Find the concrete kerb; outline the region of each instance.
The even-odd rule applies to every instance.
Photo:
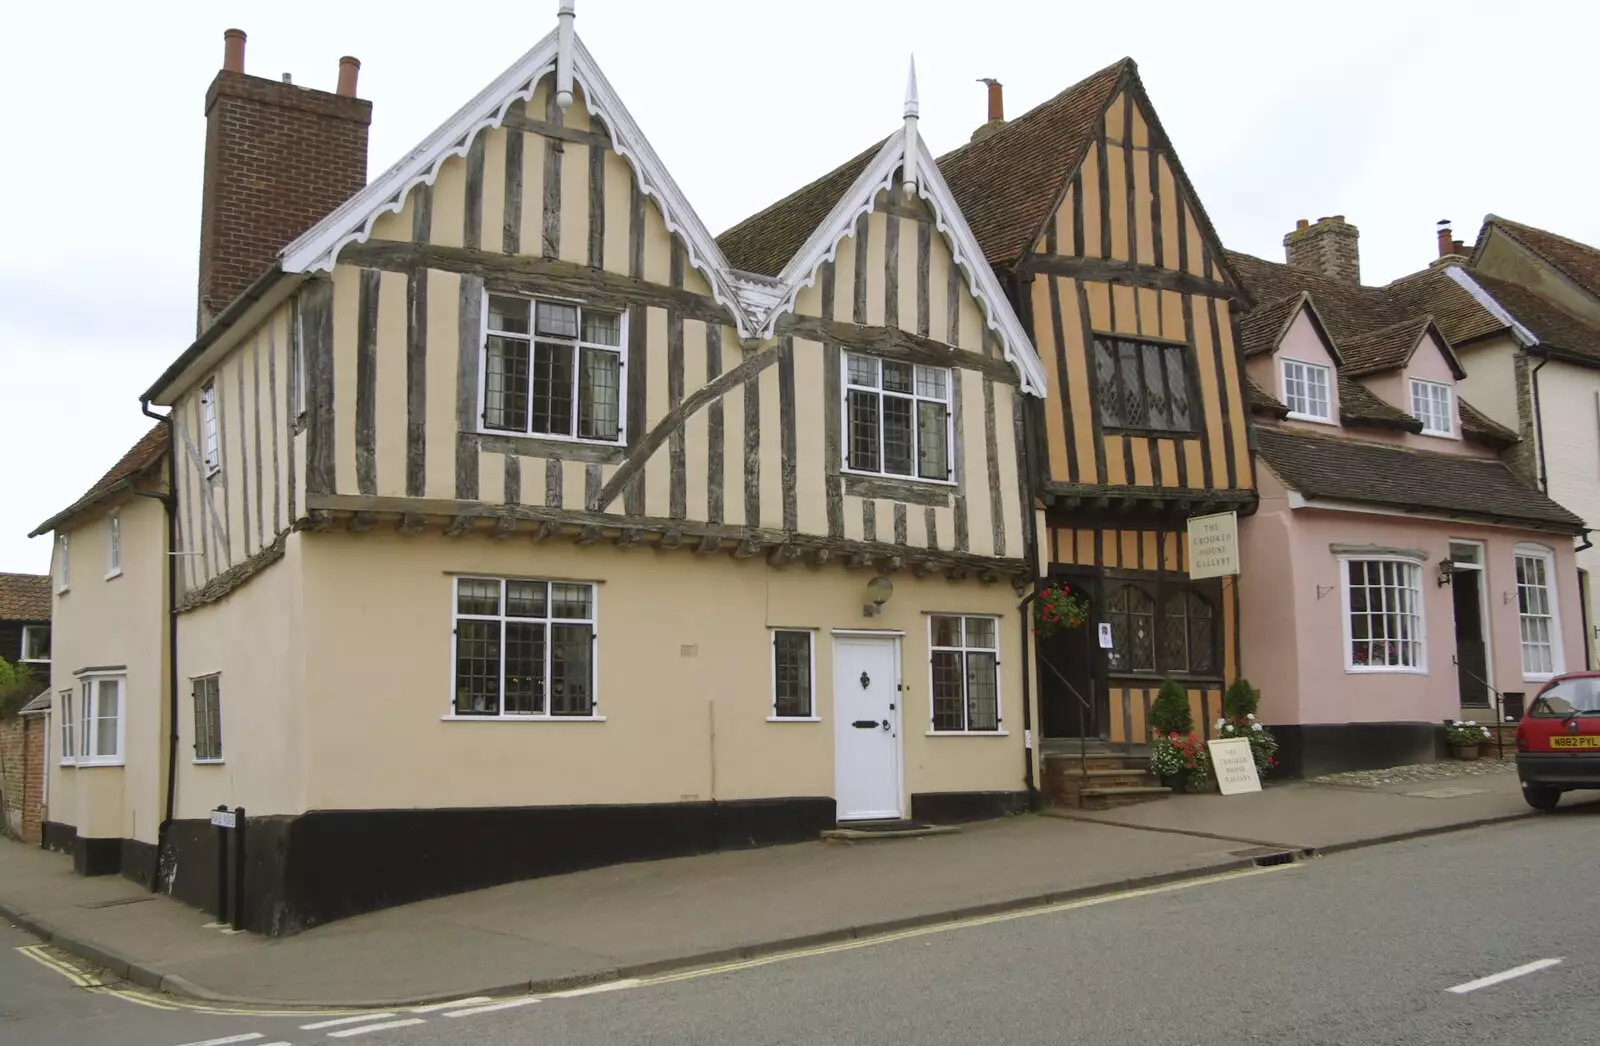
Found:
[[[693,953],[689,955],[568,975],[416,996],[353,1000],[278,1000],[218,993],[154,965],[131,960],[93,941],[58,931],[44,920],[0,902],[0,915],[47,943],[106,968],[110,972],[148,988],[201,1001],[282,1009],[369,1009],[427,1005],[473,995],[497,997],[525,994],[545,994],[625,979],[642,978],[889,935],[911,929],[1045,907],[1238,871],[1257,866],[1254,858],[1238,858],[1192,868],[910,916],[815,933]],[[1104,826],[1168,832],[1284,850],[1298,857],[1323,856],[1356,849],[1516,821],[1539,815],[1530,810],[1315,847],[1255,841],[1175,829],[1149,828],[1092,820]]]

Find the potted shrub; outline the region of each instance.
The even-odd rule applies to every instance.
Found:
[[[1481,746],[1490,738],[1490,731],[1485,727],[1481,727],[1474,721],[1463,722],[1458,720],[1447,727],[1447,742],[1453,757],[1464,760],[1475,760],[1479,757]]]
[[[1204,768],[1202,779],[1209,777],[1209,761],[1203,744],[1196,735],[1187,692],[1182,685],[1167,677],[1149,711],[1149,724],[1155,739],[1151,747],[1151,771],[1161,778],[1163,785],[1177,791],[1186,790],[1195,771]]]
[[[1223,716],[1216,721],[1215,727],[1219,738],[1244,737],[1250,744],[1252,754],[1259,776],[1266,777],[1278,766],[1276,755],[1278,743],[1268,728],[1257,720],[1256,711],[1260,695],[1246,679],[1240,678],[1228,687],[1222,699]]]

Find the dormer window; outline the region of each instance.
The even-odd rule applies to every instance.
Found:
[[[1331,423],[1330,367],[1284,358],[1282,366],[1284,401],[1289,410],[1289,418]]]
[[[1411,383],[1412,414],[1422,422],[1424,435],[1453,436],[1452,390],[1449,385],[1435,382],[1413,379]]]

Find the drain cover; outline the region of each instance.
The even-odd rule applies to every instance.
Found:
[[[1445,786],[1431,789],[1401,793],[1406,796],[1436,799],[1449,799],[1484,793],[1486,789],[1471,788],[1456,786]]]
[[[1231,856],[1251,858],[1257,867],[1269,867],[1284,864],[1294,863],[1295,855],[1292,851],[1271,847],[1254,847],[1230,852]]]

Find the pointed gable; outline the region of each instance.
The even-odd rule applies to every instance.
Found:
[[[1486,218],[1474,249],[1472,264],[1476,266],[1491,231],[1498,231],[1542,258],[1563,275],[1594,297],[1600,298],[1600,249],[1560,235],[1490,214]]]

